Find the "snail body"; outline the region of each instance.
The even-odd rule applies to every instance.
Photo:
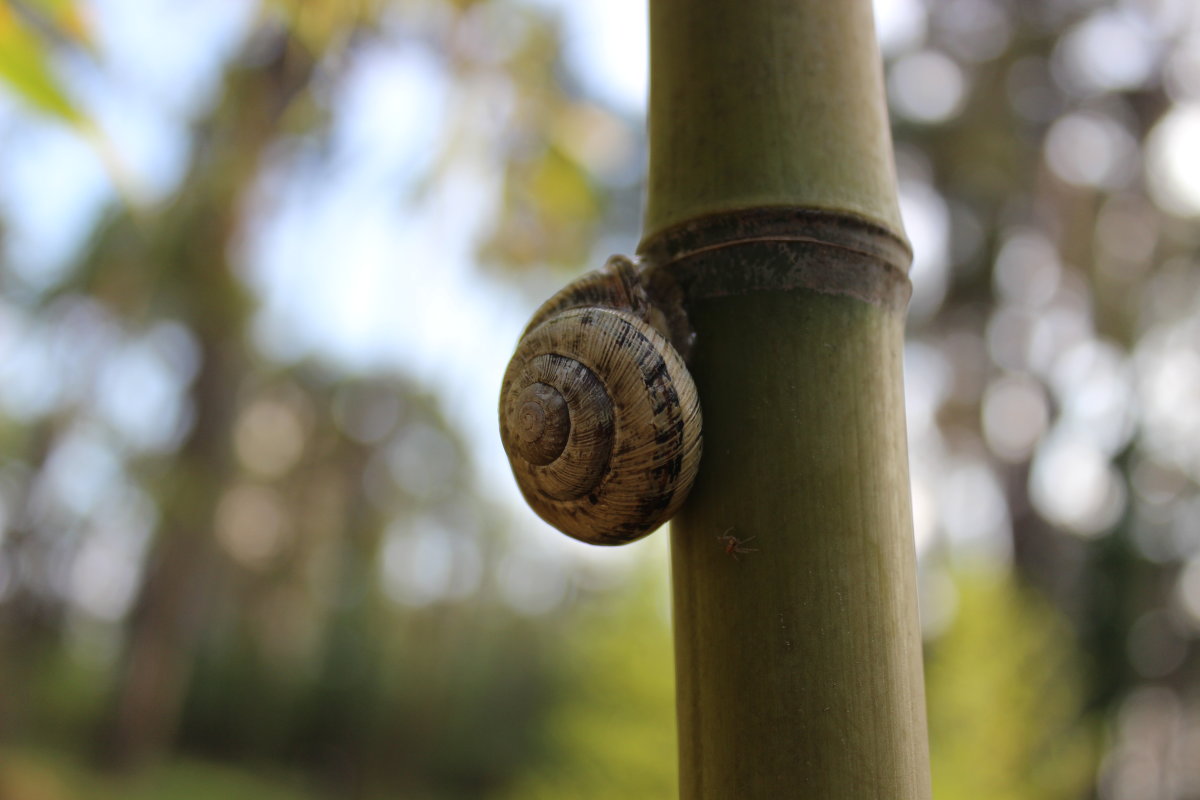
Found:
[[[614,256],[604,270],[584,276],[554,296],[537,311],[522,336],[502,382],[500,406],[500,433],[515,476],[528,503],[542,518],[570,536],[594,544],[621,544],[641,538],[668,520],[684,501],[697,473],[702,447],[700,405],[695,385],[678,350],[668,341],[666,314],[651,302],[631,261]]]

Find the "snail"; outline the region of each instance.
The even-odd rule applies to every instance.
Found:
[[[500,433],[516,480],[529,505],[546,521],[568,535],[588,543],[606,545],[625,544],[647,535],[673,516],[688,494],[699,466],[702,446],[700,399],[680,351],[689,345],[681,310],[669,311],[653,301],[635,266],[628,258],[613,256],[602,270],[588,274],[567,286],[539,308],[524,331],[502,382],[500,404]]]

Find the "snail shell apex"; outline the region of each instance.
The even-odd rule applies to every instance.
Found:
[[[698,470],[701,452],[701,415],[697,391],[681,356],[652,322],[656,312],[640,285],[634,266],[627,259],[613,258],[605,271],[583,276],[541,307],[526,330],[503,378],[500,408],[501,436],[515,476],[527,501],[542,518],[572,537],[594,544],[621,544],[643,537],[668,520],[684,501]]]

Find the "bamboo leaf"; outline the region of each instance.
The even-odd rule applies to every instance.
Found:
[[[68,96],[51,70],[45,40],[30,28],[11,3],[0,4],[0,79],[21,99],[35,109],[73,125],[82,125],[84,116]]]
[[[93,41],[84,16],[75,0],[0,0],[0,84],[5,85],[30,108],[73,127],[92,146],[125,204],[136,212],[140,205],[141,189],[135,177],[129,171],[116,146],[90,116],[77,105],[54,73],[51,64],[51,49],[57,47],[93,53]]]

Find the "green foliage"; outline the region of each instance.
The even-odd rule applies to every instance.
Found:
[[[1081,714],[1084,706],[1084,677],[1068,624],[1046,601],[1019,585],[1012,575],[977,572],[961,576],[957,582],[959,611],[951,628],[935,643],[926,664],[934,797],[944,800],[1068,800],[1085,797],[1096,772],[1098,733],[1095,723]]]
[[[243,638],[208,646],[197,664],[182,722],[181,746],[239,762],[300,763],[343,797],[403,796],[471,799],[492,796],[531,760],[542,737],[542,724],[553,675],[548,672],[546,632],[519,620],[502,620],[502,614],[456,607],[405,611],[371,603],[342,610],[329,628],[319,668],[313,671],[300,664],[284,673],[263,657],[257,642]],[[231,714],[229,698],[253,698]]]
[[[103,709],[108,679],[107,669],[100,665],[80,660],[77,649],[60,648],[37,648],[32,652],[23,653],[19,663],[12,663],[12,670],[18,673],[25,695],[20,707],[13,709],[16,718],[7,720],[10,726],[19,726],[27,732],[36,733],[39,741],[57,746],[86,747],[96,718]],[[0,799],[7,800],[1,791]]]
[[[0,796],[6,800],[180,800],[312,800],[314,795],[302,789],[298,781],[275,771],[242,771],[194,760],[174,760],[129,777],[100,774],[60,754],[45,751],[0,749]]]
[[[547,735],[551,741],[549,757],[529,771],[506,796],[514,800],[557,800],[561,798],[650,800],[677,796],[676,745],[671,637],[664,611],[666,588],[657,562],[641,572],[626,591],[593,599],[574,615],[564,642],[560,698],[547,721]]]
[[[25,17],[32,15],[34,11],[16,7],[7,0],[0,2],[0,81],[35,109],[71,124],[79,125],[85,119],[65,91],[51,69],[45,40],[28,25]],[[82,29],[77,12],[72,3],[56,2],[37,5],[46,6],[38,10],[38,19],[45,24],[64,23],[55,30],[70,31],[82,38]],[[44,16],[40,12],[52,12],[54,17]]]

